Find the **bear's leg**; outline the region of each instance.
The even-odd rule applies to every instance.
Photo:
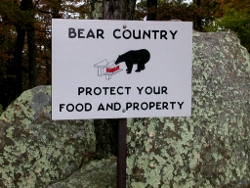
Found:
[[[128,62],[125,62],[127,67],[127,70],[126,70],[129,75],[132,71],[132,67],[133,67],[132,63]]]
[[[138,69],[134,72],[140,72],[142,70]]]
[[[143,64],[138,64],[138,68],[137,68],[136,72],[140,72],[140,71],[145,69],[145,65]]]
[[[145,64],[142,64],[141,69],[142,70],[146,69],[145,68]]]
[[[140,72],[141,70],[141,66],[139,62],[137,65],[137,70],[134,72]]]

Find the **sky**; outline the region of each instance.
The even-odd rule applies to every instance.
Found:
[[[187,2],[188,3],[193,1],[191,0],[186,0],[183,2]]]

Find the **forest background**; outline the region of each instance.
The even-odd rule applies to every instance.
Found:
[[[40,85],[51,85],[51,24],[52,18],[75,19],[110,19],[147,20],[172,20],[193,21],[194,30],[202,32],[227,31],[230,30],[236,32],[243,46],[245,46],[250,53],[250,0],[194,0],[188,4],[182,0],[130,0],[39,0],[1,0],[0,5],[0,104],[5,108],[17,97],[25,90]],[[95,15],[96,9],[101,7],[96,6],[98,3],[103,5],[102,14]]]

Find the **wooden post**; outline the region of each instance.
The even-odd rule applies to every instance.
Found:
[[[117,187],[120,188],[126,188],[126,166],[127,148],[126,144],[127,128],[127,123],[126,119],[119,119],[118,128],[118,149],[117,166]]]

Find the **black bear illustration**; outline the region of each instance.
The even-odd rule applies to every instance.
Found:
[[[150,57],[150,54],[148,50],[144,49],[139,49],[141,50],[137,50],[133,51],[133,50],[127,52],[123,54],[118,56],[117,61],[116,59],[115,64],[118,64],[122,62],[126,62],[125,63],[127,67],[127,70],[126,70],[128,74],[130,74],[132,70],[133,66],[133,64],[137,64],[137,68],[136,72],[140,72],[140,71],[145,69],[145,64],[149,61]]]

